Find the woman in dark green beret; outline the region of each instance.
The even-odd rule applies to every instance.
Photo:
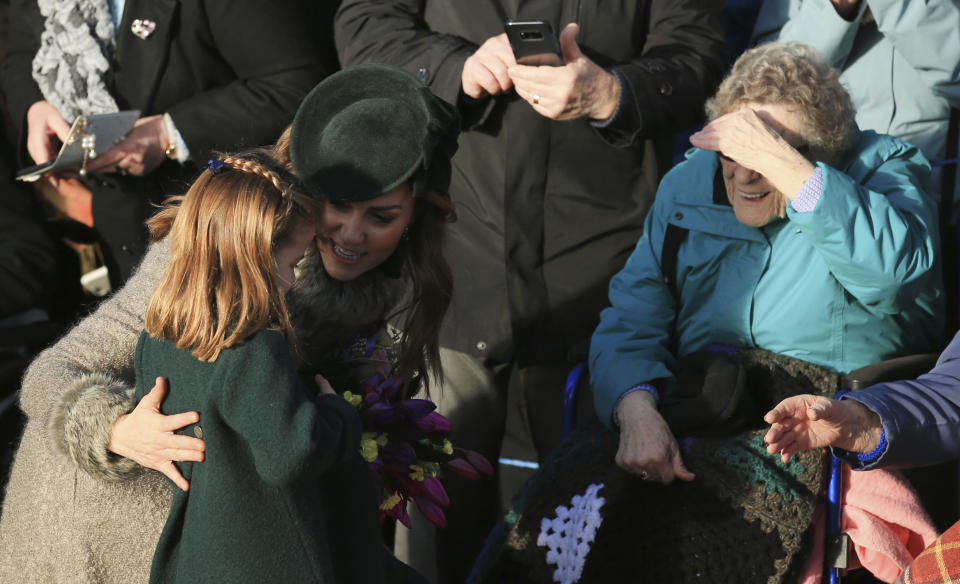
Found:
[[[352,389],[375,372],[392,372],[407,380],[407,393],[427,383],[428,370],[437,370],[437,331],[451,297],[451,278],[442,251],[446,223],[455,217],[447,190],[460,122],[454,109],[401,70],[383,66],[363,66],[340,71],[316,87],[303,102],[290,130],[273,149],[278,160],[290,160],[295,174],[327,200],[317,239],[298,267],[297,279],[286,299],[301,358],[301,373],[322,373],[336,390]],[[169,507],[171,489],[161,472],[182,488],[188,487],[176,464],[204,460],[204,442],[176,431],[199,420],[194,411],[165,417],[159,412],[166,388],[160,383],[137,404],[133,398],[133,356],[148,302],[170,257],[169,243],[155,241],[138,270],[125,286],[30,365],[21,390],[21,406],[29,419],[12,471],[0,522],[0,581],[41,582],[146,582],[152,555]],[[358,453],[316,494],[332,533],[329,542],[335,581],[372,583],[406,577],[394,575],[396,564],[375,560],[385,554],[370,531],[378,532],[377,499],[372,477]]]

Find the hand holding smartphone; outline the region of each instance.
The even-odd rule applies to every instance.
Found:
[[[563,66],[563,60],[561,47],[550,23],[542,20],[524,21],[516,21],[508,20],[505,24],[505,30],[518,64],[533,66]]]

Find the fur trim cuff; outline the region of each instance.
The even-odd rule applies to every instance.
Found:
[[[49,425],[49,429],[55,449],[69,458],[82,469],[95,478],[110,481],[125,480],[138,475],[143,469],[132,460],[115,455],[107,450],[112,425],[119,416],[131,412],[136,404],[133,395],[133,388],[110,376],[99,373],[88,373],[79,378],[57,403]]]

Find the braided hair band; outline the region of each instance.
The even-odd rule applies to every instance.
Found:
[[[236,170],[257,175],[271,183],[281,194],[285,199],[289,194],[290,189],[300,184],[296,177],[288,173],[284,176],[255,159],[249,159],[237,156],[225,155],[223,159],[217,158],[209,159],[204,168],[215,176],[226,169]]]

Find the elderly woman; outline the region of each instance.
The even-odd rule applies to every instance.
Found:
[[[744,53],[706,107],[711,121],[690,139],[697,148],[663,179],[636,250],[610,284],[611,307],[605,310],[590,343],[590,375],[598,421],[619,434],[588,422],[580,427],[529,481],[474,569],[474,581],[612,582],[630,572],[643,582],[797,582],[805,574],[818,575],[822,562],[810,548],[814,513],[823,482],[821,453],[811,453],[787,466],[766,452],[760,427],[765,407],[790,394],[836,391],[840,373],[890,357],[935,346],[942,336],[936,202],[923,191],[930,167],[916,148],[895,138],[857,130],[852,105],[835,72],[809,48],[798,44],[769,44]],[[728,348],[722,352],[707,350],[715,344]]]
[[[670,391],[676,357],[716,344],[761,348],[843,372],[912,351],[924,351],[938,345],[943,334],[939,311],[942,305],[935,201],[924,192],[929,165],[915,147],[891,137],[857,130],[850,99],[833,70],[800,44],[773,44],[744,53],[707,107],[711,123],[690,138],[696,149],[663,180],[640,242],[625,268],[610,283],[611,308],[605,311],[591,341],[590,370],[596,410],[601,420],[621,429],[616,463],[646,479],[666,483],[694,478],[684,467],[675,439],[656,408],[658,397]],[[661,271],[664,236],[671,224],[688,231],[676,254],[675,296]]]

